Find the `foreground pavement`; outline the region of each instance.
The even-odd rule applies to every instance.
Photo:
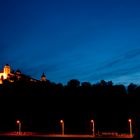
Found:
[[[8,132],[4,133],[0,133],[0,136],[15,137],[37,137],[52,138],[92,138],[90,139],[96,138],[94,139],[99,138],[132,138],[134,137],[127,134],[113,135],[103,135],[97,136],[89,135],[83,134],[85,135],[81,134],[83,135],[79,134],[81,135],[77,134],[63,134],[65,135],[59,134],[45,134],[30,132],[20,132],[22,133],[14,132]]]

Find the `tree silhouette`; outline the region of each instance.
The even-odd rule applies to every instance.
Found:
[[[77,79],[73,79],[69,81],[67,85],[70,87],[73,87],[71,88],[75,87],[75,88],[80,86],[80,81],[76,80]]]
[[[0,131],[9,131],[15,127],[12,122],[18,118],[22,119],[28,127],[24,127],[25,131],[33,131],[51,133],[58,132],[60,128],[58,126],[55,131],[56,125],[62,118],[66,121],[67,129],[67,133],[90,133],[88,126],[90,119],[94,118],[96,125],[96,131],[107,131],[128,132],[128,118],[131,117],[136,125],[137,128],[139,128],[139,123],[138,123],[140,111],[139,109],[140,103],[139,101],[140,97],[140,86],[135,84],[131,83],[126,87],[121,84],[115,85],[112,81],[108,81],[102,80],[98,83],[92,84],[88,82],[82,82],[80,86],[80,81],[73,79],[69,81],[65,86],[61,83],[57,84],[48,80],[43,82],[38,80],[34,81],[31,77],[23,74],[21,74],[21,78],[19,79],[14,75],[10,77],[15,82],[11,82],[8,80],[4,80],[4,83],[0,85],[0,105],[1,109],[0,124]],[[5,123],[8,118],[10,122],[6,124]],[[139,129],[133,132],[138,133]],[[9,128],[9,124],[12,126]],[[48,131],[47,128],[51,128]]]

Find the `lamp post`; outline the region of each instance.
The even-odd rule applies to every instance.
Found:
[[[91,120],[92,126],[92,135],[95,136],[95,129],[94,124],[94,120]]]
[[[128,119],[130,132],[130,136],[132,137],[132,120],[130,119]]]
[[[60,122],[62,126],[62,135],[64,135],[64,121],[62,120],[60,120]]]
[[[21,123],[18,119],[16,122],[18,125],[18,134],[21,134]]]

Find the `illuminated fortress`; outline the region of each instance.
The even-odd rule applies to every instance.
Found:
[[[6,64],[3,69],[3,71],[0,71],[0,84],[2,84],[4,79],[5,81],[6,79],[11,82],[13,82],[15,81],[10,78],[15,77],[19,80],[20,78],[21,80],[21,78],[23,74],[18,70],[14,73],[11,73],[11,69],[9,65],[7,64]],[[46,81],[46,77],[44,73],[43,73],[41,77],[40,81]],[[36,82],[34,81],[38,81],[37,80],[30,77],[29,79],[28,77],[28,80],[32,81]]]
[[[7,64],[6,64],[3,69],[3,71],[0,71],[0,84],[2,84],[2,80],[3,80],[7,79],[10,74],[11,74],[11,70],[9,65]]]

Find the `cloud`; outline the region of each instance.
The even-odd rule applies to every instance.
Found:
[[[89,62],[85,64],[85,62],[82,63],[82,61],[78,62],[77,61],[73,62],[69,62],[71,63],[67,65],[70,66],[63,69],[61,69],[58,73],[61,75],[58,76],[63,78],[62,79],[76,78],[79,79],[90,81],[95,81],[103,79],[110,79],[110,80],[124,75],[129,76],[135,73],[138,73],[140,68],[139,61],[140,49],[134,49],[132,50],[127,52],[121,55],[116,56],[118,57],[111,58],[111,59],[99,64],[93,62]],[[70,68],[70,72],[65,72],[66,73],[62,74],[64,71],[67,71],[68,68]]]
[[[132,50],[131,50],[127,52],[122,55],[118,56],[114,58],[110,59],[110,62],[107,61],[107,62],[102,63],[103,65],[100,64],[100,66],[94,69],[94,68],[92,69],[91,67],[92,70],[84,76],[82,77],[86,77],[85,78],[90,80],[101,79],[105,78],[106,79],[110,79],[114,78],[112,79],[122,76],[129,76],[135,73],[138,73],[140,69],[140,64],[139,60],[140,54],[140,49],[134,49]],[[92,71],[94,72],[91,72]]]
[[[140,56],[140,49],[134,49],[132,50],[131,50],[119,56],[112,58],[106,62],[103,62],[102,66],[97,68],[96,70],[107,69],[114,67],[123,67],[123,65],[126,65],[124,64],[129,63],[129,61],[134,61],[132,60],[137,59],[135,58],[140,59],[138,58],[136,58]],[[109,63],[108,61],[110,61]]]

